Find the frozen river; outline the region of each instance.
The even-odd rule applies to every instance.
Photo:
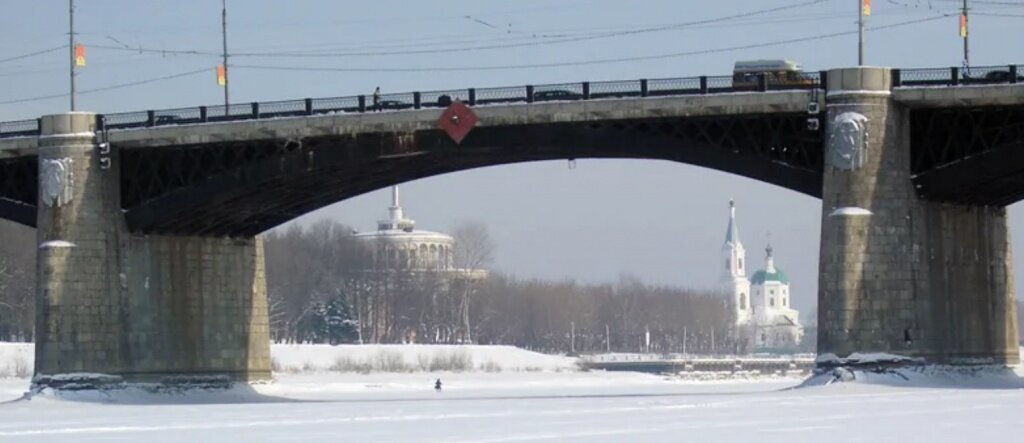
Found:
[[[944,377],[901,378],[884,376],[875,380],[793,389],[799,379],[694,383],[644,374],[549,372],[441,374],[445,387],[442,393],[432,392],[433,374],[332,374],[280,376],[277,383],[219,394],[157,395],[121,393],[113,397],[93,395],[58,399],[49,394],[0,404],[0,442],[130,441],[135,442],[329,442],[517,442],[524,441],[585,442],[655,441],[690,442],[954,442],[1021,441],[1024,437],[1024,393],[1018,380],[1008,376],[959,379]],[[0,379],[0,400],[18,399],[27,386],[27,379]]]

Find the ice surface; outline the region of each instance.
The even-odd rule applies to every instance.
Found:
[[[323,441],[454,442],[744,442],[908,442],[1015,441],[1021,430],[1024,395],[1019,374],[992,369],[960,370],[920,367],[899,373],[859,373],[855,382],[794,389],[802,380],[792,379],[737,383],[698,383],[644,374],[592,372],[410,373],[356,374],[322,373],[279,375],[277,383],[237,387],[229,391],[203,391],[155,395],[131,390],[114,393],[82,392],[58,395],[48,393],[21,400],[29,379],[0,378],[0,439],[3,443],[88,441],[205,442]],[[432,390],[434,378],[441,378],[445,388],[439,394]]]

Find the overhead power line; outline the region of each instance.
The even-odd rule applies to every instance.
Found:
[[[1004,18],[1024,18],[1024,14],[997,13],[973,12],[972,15],[975,16],[995,17]]]
[[[798,3],[693,21],[610,32],[592,33],[561,38],[551,38],[519,42],[457,47],[386,51],[329,52],[289,51],[241,52],[230,53],[228,57],[357,57],[462,52],[514,48],[577,42],[675,30],[775,13],[833,1],[835,0],[805,0]],[[172,55],[190,55],[220,57],[223,55],[212,51],[190,49],[167,49],[125,45],[116,46],[99,44],[89,46],[97,49],[101,49]]]
[[[513,48],[576,42],[666,31],[774,13],[813,5],[828,2],[834,0],[810,0],[781,6],[687,22],[630,30],[612,32],[547,40],[497,44],[455,48],[443,48],[411,50],[327,53],[287,52],[240,52],[231,55],[237,57],[319,57],[403,55],[460,52]]]
[[[77,91],[77,95],[81,95],[119,89],[168,80],[195,75],[201,73],[207,73],[211,70],[208,68],[195,70],[159,77],[112,85]],[[68,97],[70,93],[64,93],[60,94],[56,94],[24,98],[5,101],[0,101],[0,104],[13,104],[52,99]]]
[[[590,60],[530,64],[450,67],[364,68],[303,67],[260,65],[233,65],[237,68],[284,71],[333,72],[438,72],[479,71],[544,68],[606,64],[654,60],[737,51],[827,39],[856,34],[858,30],[852,30],[774,41],[736,46],[652,55]],[[949,16],[943,15],[879,26],[867,27],[868,31],[877,31],[938,20]]]
[[[0,59],[0,63],[3,63],[23,59],[40,55],[58,51],[68,48],[67,44],[55,47],[28,53],[10,57],[2,59]]]
[[[218,52],[212,52],[208,51],[185,49],[187,50],[177,49],[166,49],[142,47],[132,47],[127,45],[117,46],[113,45],[89,44],[90,48],[98,49],[115,50],[142,53],[149,53],[169,55],[196,55],[217,57],[219,58],[223,55]]]

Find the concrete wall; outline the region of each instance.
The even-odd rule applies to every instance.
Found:
[[[138,378],[157,379],[166,375],[191,374],[226,374],[241,380],[268,378],[270,365],[268,316],[262,241],[258,239],[199,238],[158,236],[130,236],[124,254],[124,270],[127,277],[127,310],[132,314],[125,318],[132,373]]]
[[[103,154],[94,139],[92,114],[80,113],[44,117],[40,148],[40,190],[37,237],[41,246],[38,261],[36,375],[82,372],[120,375],[129,380],[158,382],[170,376],[223,375],[238,380],[270,378],[269,339],[262,245],[256,238],[237,239],[140,236],[128,235],[120,207],[120,183],[116,163],[117,153]],[[111,157],[114,167],[101,168],[100,157]]]
[[[62,166],[67,168],[66,175],[54,170],[58,183],[56,190],[64,201],[47,203],[43,195],[39,197],[37,236],[40,246],[37,262],[36,373],[102,371],[117,372],[126,366],[121,319],[126,313],[118,279],[119,267],[117,256],[119,236],[117,223],[111,223],[112,216],[120,212],[117,194],[108,191],[118,188],[117,177],[100,171],[93,139],[94,119],[91,114],[79,113],[44,118],[39,153],[40,171],[53,170],[42,165],[49,161],[63,161]]]
[[[1013,309],[1013,288],[1005,209],[955,206],[927,202],[917,199],[910,177],[909,108],[891,98],[888,69],[876,68],[830,70],[827,98],[828,136],[823,193],[822,237],[819,276],[819,352],[845,356],[853,352],[889,352],[922,357],[935,362],[1017,362],[1015,313]],[[832,137],[838,133],[837,116],[852,112],[866,117],[862,163],[854,167],[836,158]],[[904,339],[908,333],[912,342],[908,345]]]
[[[929,296],[932,333],[925,337],[937,359],[954,363],[990,362],[1013,363],[1019,362],[1018,329],[1014,299],[1015,290],[1012,272],[1012,255],[1005,208],[978,207],[922,202],[914,209],[916,240],[920,242],[916,259],[923,266],[918,281],[921,291]]]

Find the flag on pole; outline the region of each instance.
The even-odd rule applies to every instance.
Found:
[[[967,16],[961,13],[959,21],[959,34],[961,38],[966,38],[968,33],[967,24]]]
[[[863,10],[863,15],[866,16],[870,16],[871,14],[871,0],[863,0],[862,6]]]
[[[86,66],[85,55],[85,46],[82,44],[75,44],[74,50],[75,58],[75,66],[82,67]]]
[[[216,66],[216,81],[219,86],[226,86],[226,74],[225,69],[223,64],[221,64]]]

